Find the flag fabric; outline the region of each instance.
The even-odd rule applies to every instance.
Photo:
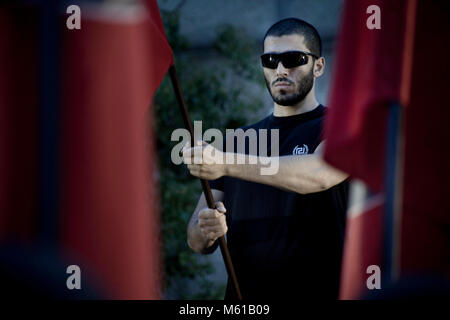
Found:
[[[376,194],[370,193],[367,187],[362,181],[356,180],[351,183],[349,205],[347,215],[347,229],[344,242],[344,250],[341,271],[340,294],[340,299],[352,299],[359,298],[367,287],[368,271],[368,267],[374,265],[380,266],[382,261],[383,237],[381,230],[383,230],[383,212],[384,198],[382,194]]]
[[[12,241],[28,243],[32,242],[36,234],[35,223],[38,205],[38,141],[37,137],[38,125],[38,90],[36,79],[38,73],[37,62],[37,50],[38,33],[35,27],[37,20],[36,10],[10,9],[0,8],[0,61],[1,65],[0,80],[0,241]]]
[[[359,205],[359,209],[348,212],[346,238],[344,245],[340,297],[344,299],[359,297],[366,287],[367,269],[369,265],[383,265],[383,234],[385,230],[383,214],[384,210],[384,186],[387,132],[389,109],[394,101],[407,105],[407,86],[402,86],[403,81],[408,84],[407,74],[412,53],[411,41],[412,17],[414,17],[414,1],[403,0],[399,1],[364,1],[349,0],[345,2],[337,51],[336,66],[330,98],[329,118],[325,126],[325,138],[327,142],[324,156],[326,161],[338,168],[363,181],[371,192],[376,194],[378,201],[376,206]],[[378,5],[381,22],[381,29],[370,29],[367,24],[370,14],[367,9],[374,5]],[[365,195],[357,201],[369,202]]]
[[[450,48],[439,40],[449,36],[449,5],[441,1],[364,1],[348,0],[345,4],[338,47],[335,71],[330,98],[330,109],[325,130],[326,146],[324,157],[332,165],[363,181],[378,200],[375,205],[368,205],[370,197],[365,197],[359,210],[348,211],[346,237],[344,248],[340,298],[345,299],[361,298],[367,290],[367,267],[372,264],[382,266],[382,258],[386,250],[385,243],[386,221],[383,215],[386,209],[384,199],[391,195],[386,193],[386,172],[388,113],[392,104],[397,103],[402,107],[404,116],[403,146],[399,145],[403,154],[399,168],[397,200],[400,204],[395,218],[398,228],[394,231],[392,247],[395,257],[397,280],[410,276],[422,277],[435,276],[447,279],[450,275],[450,208],[450,202],[445,195],[446,185],[450,172],[446,167],[449,160],[448,153],[440,143],[450,138],[445,122],[450,112],[440,95],[444,94],[449,86],[448,73],[450,69],[448,61],[442,61],[436,69],[428,67],[424,61],[429,61],[431,55],[448,56]],[[370,30],[365,26],[369,15],[366,10],[370,5],[378,5],[381,15],[381,29]]]
[[[156,163],[151,103],[153,95],[173,61],[173,55],[167,40],[156,1],[141,1],[114,4],[94,1],[74,1],[81,8],[81,29],[69,30],[66,26],[67,15],[61,15],[54,3],[46,2],[32,4],[14,3],[0,9],[0,59],[2,66],[0,77],[0,279],[7,281],[6,287],[20,295],[38,294],[45,297],[74,298],[153,299],[161,297],[161,262]],[[79,265],[82,277],[82,293],[67,290],[63,268],[70,264]],[[57,57],[52,62],[46,55],[50,49]],[[58,136],[49,137],[50,131]],[[51,123],[53,132],[46,125]]]
[[[166,38],[156,1],[148,1],[146,7],[122,6],[119,11],[107,4],[87,7],[82,10],[81,30],[65,30],[63,35],[62,72],[63,89],[62,96],[62,185],[61,232],[64,253],[69,251],[75,263],[97,280],[95,286],[101,288],[107,297],[117,299],[161,299],[161,268],[159,219],[156,180],[156,162],[154,136],[151,126],[153,115],[150,107],[152,96],[173,61],[173,55]]]
[[[325,128],[327,144],[324,155],[326,161],[355,177],[362,179],[374,191],[382,190],[387,122],[389,104],[396,101],[406,104],[402,84],[402,78],[408,67],[411,53],[407,27],[408,17],[415,1],[403,0],[396,1],[380,0],[375,1],[365,0],[349,0],[345,2],[337,50],[334,75],[330,96],[329,120]],[[367,7],[377,4],[380,9],[381,29],[368,29],[367,24]]]
[[[446,95],[450,86],[450,59],[442,59],[436,68],[426,66],[425,61],[430,59],[430,55],[436,57],[450,57],[450,46],[443,39],[450,39],[450,2],[433,0],[431,1],[419,1],[414,49],[410,104],[405,110],[405,154],[403,188],[403,211],[401,219],[400,252],[400,273],[406,276],[419,274],[436,275],[450,279],[450,198],[448,194],[450,177],[450,153],[447,147],[450,136],[448,121],[450,117],[450,108]]]

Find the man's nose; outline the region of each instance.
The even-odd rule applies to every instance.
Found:
[[[281,61],[278,64],[276,71],[277,72],[277,76],[287,76],[288,74],[288,69],[284,67]]]

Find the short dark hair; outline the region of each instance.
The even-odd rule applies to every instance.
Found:
[[[307,22],[303,20],[296,18],[287,18],[277,22],[270,27],[266,33],[263,39],[263,47],[266,37],[271,36],[279,36],[296,34],[304,36],[306,46],[307,46],[312,53],[320,57],[322,54],[322,43],[321,38],[316,28]]]

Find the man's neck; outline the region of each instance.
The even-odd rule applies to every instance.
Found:
[[[311,91],[304,99],[295,105],[291,106],[284,106],[274,103],[274,109],[273,114],[277,117],[283,117],[295,115],[311,111],[316,108],[319,104],[314,95]]]

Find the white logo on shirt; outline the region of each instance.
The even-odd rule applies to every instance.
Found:
[[[294,148],[292,154],[295,155],[299,155],[308,154],[308,146],[304,144],[303,143],[303,147],[299,147],[298,145]]]

